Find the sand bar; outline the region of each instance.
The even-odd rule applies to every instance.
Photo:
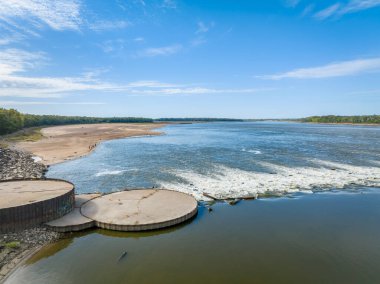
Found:
[[[15,144],[16,148],[30,152],[41,158],[41,162],[46,165],[50,165],[77,158],[87,154],[94,149],[97,144],[102,141],[134,136],[155,135],[162,134],[154,130],[165,125],[160,123],[103,123],[101,124],[83,124],[71,125],[48,127],[41,130],[44,138],[35,142],[19,142]]]

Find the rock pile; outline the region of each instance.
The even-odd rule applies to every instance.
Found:
[[[21,262],[29,253],[36,249],[41,247],[46,244],[54,241],[60,238],[61,234],[48,230],[49,229],[39,227],[22,231],[16,233],[0,234],[0,282],[15,268],[17,264]]]
[[[47,170],[44,164],[35,162],[31,154],[7,148],[0,148],[0,180],[20,179],[31,178],[42,178]]]

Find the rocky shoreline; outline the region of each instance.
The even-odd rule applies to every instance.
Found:
[[[9,148],[0,148],[0,181],[15,179],[39,178],[43,178],[46,171],[47,171],[47,167],[41,163],[35,162],[35,160],[31,154],[13,149]]]
[[[62,234],[51,231],[44,227],[37,227],[13,233],[0,234],[0,284],[15,267],[31,254],[46,244],[53,242],[62,237]],[[15,179],[43,178],[47,170],[47,167],[41,163],[35,162],[35,160],[31,154],[10,148],[0,148],[0,181]]]

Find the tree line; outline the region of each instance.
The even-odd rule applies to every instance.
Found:
[[[326,116],[313,116],[301,119],[299,120],[303,122],[320,123],[342,123],[363,124],[380,124],[380,115],[375,115],[353,116],[341,116],[330,115]]]
[[[96,117],[74,116],[45,115],[39,115],[25,114],[21,113],[14,109],[8,109],[0,108],[0,135],[12,133],[22,129],[30,127],[47,126],[57,125],[78,124],[105,123],[152,123],[153,119],[148,118],[132,117],[116,117],[104,118]]]

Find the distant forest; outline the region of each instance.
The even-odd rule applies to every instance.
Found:
[[[74,116],[42,115],[23,114],[13,109],[6,109],[0,108],[0,135],[9,134],[28,127],[49,126],[56,125],[79,124],[104,123],[142,123],[165,122],[228,122],[251,121],[256,121],[254,120],[248,120],[225,118],[162,118],[156,119],[136,117],[116,117],[104,118],[96,117]],[[354,116],[339,116],[329,115],[327,116],[313,116],[301,119],[287,120],[314,123],[341,123],[364,124],[380,124],[380,115]]]
[[[0,135],[12,133],[22,129],[30,127],[47,126],[55,125],[78,124],[105,123],[152,123],[154,119],[147,118],[125,117],[119,117],[103,118],[95,117],[73,116],[44,115],[37,115],[25,114],[21,113],[16,110],[12,109],[7,110],[7,109],[0,108]]]
[[[303,122],[320,123],[342,123],[363,124],[380,124],[380,115],[376,115],[354,116],[341,116],[330,115],[326,116],[314,116],[301,119],[299,120]]]

